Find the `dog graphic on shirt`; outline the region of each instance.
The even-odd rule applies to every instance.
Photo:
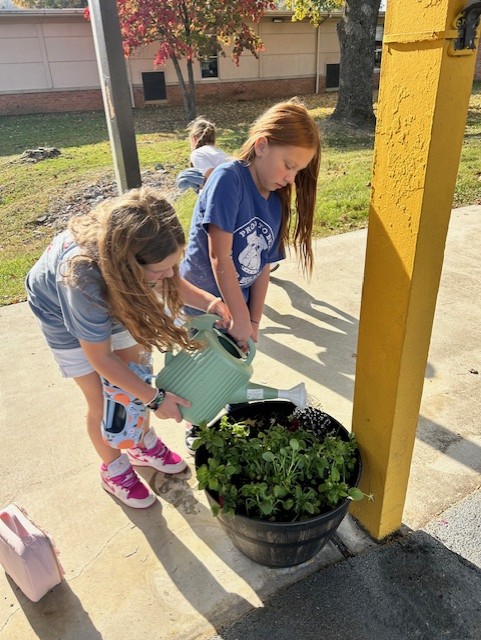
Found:
[[[261,255],[262,251],[267,249],[268,245],[265,239],[262,235],[258,235],[255,231],[247,236],[247,246],[239,255],[238,260],[242,268],[246,273],[255,274],[260,270],[261,262]]]

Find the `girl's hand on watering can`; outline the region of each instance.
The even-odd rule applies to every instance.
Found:
[[[249,349],[248,342],[249,338],[255,340],[251,323],[241,324],[239,323],[235,324],[229,334],[234,341],[235,341],[237,345],[244,353],[248,353]]]
[[[160,419],[173,419],[179,424],[183,419],[179,406],[188,408],[192,404],[187,400],[177,395],[170,392],[166,392],[165,398],[154,414]]]
[[[228,331],[232,327],[233,321],[232,315],[228,307],[224,301],[220,298],[215,298],[209,305],[207,309],[207,313],[212,313],[217,315],[222,319],[215,323],[216,328],[223,328]]]

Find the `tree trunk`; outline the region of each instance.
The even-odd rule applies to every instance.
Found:
[[[193,120],[197,116],[196,107],[196,91],[194,77],[193,67],[193,63],[191,59],[187,59],[187,67],[189,87],[189,96],[188,115],[189,121]]]
[[[338,101],[334,112],[330,118],[337,120],[341,120],[360,127],[373,127],[375,123],[375,117],[373,109],[373,76],[375,60],[375,39],[377,22],[381,0],[346,0],[342,19],[337,25],[337,30],[340,46],[340,71]]]
[[[196,116],[196,107],[195,86],[192,61],[190,60],[187,61],[188,80],[188,86],[186,85],[178,59],[175,57],[171,57],[175,69],[182,95],[185,113],[189,121],[193,120]]]

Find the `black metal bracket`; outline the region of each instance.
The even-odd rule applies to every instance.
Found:
[[[457,17],[456,22],[456,27],[458,31],[458,37],[454,41],[453,45],[455,50],[472,49],[476,48],[475,43],[476,31],[480,21],[481,11],[481,0],[469,0],[462,11]]]

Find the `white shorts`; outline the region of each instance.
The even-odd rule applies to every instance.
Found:
[[[94,369],[87,358],[82,347],[70,349],[51,349],[55,360],[64,378],[73,378],[83,376],[93,372]],[[125,349],[138,344],[129,332],[126,330],[111,335],[111,346],[113,351]]]

